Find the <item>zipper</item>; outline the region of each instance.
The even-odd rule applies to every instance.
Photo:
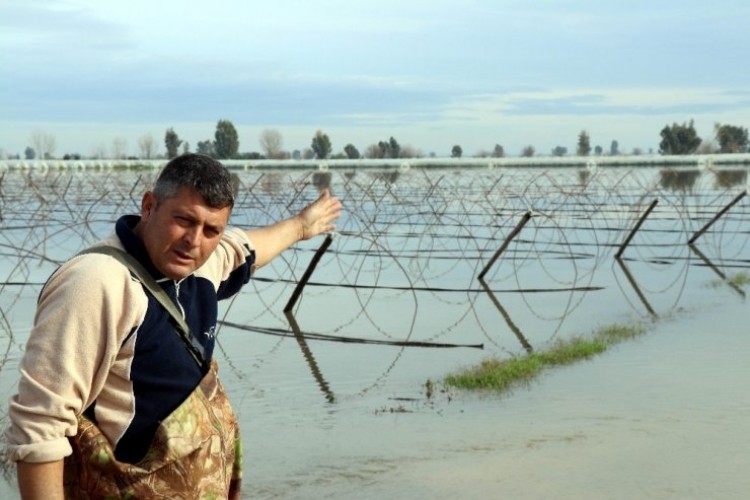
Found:
[[[175,286],[175,301],[183,318],[183,319],[187,320],[186,316],[185,311],[179,299],[180,295],[180,284],[182,280],[174,282]]]

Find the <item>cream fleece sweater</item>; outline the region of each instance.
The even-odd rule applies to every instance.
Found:
[[[77,428],[77,417],[95,401],[96,420],[104,433],[114,445],[124,434],[135,414],[134,390],[130,375],[137,338],[148,307],[148,298],[141,284],[132,277],[128,269],[111,257],[99,254],[88,254],[71,258],[52,275],[40,295],[32,331],[21,363],[18,393],[11,398],[9,409],[11,425],[6,434],[8,440],[7,457],[13,461],[46,462],[60,460],[72,452],[67,437],[75,435]],[[245,261],[252,247],[245,233],[238,229],[228,229],[214,253],[194,274],[211,281],[215,288],[236,268]],[[118,237],[113,235],[99,244],[123,247]]]

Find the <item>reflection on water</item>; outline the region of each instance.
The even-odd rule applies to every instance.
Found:
[[[324,491],[320,463],[347,474],[351,456],[366,450],[380,456],[443,441],[429,431],[435,428],[461,428],[457,405],[479,412],[473,403],[425,399],[423,384],[491,356],[521,356],[563,337],[585,334],[607,324],[637,321],[656,323],[711,304],[745,300],[745,290],[729,278],[750,268],[750,221],[746,196],[718,219],[690,246],[686,242],[744,190],[747,170],[611,169],[517,169],[481,170],[326,171],[238,171],[234,224],[253,228],[289,216],[327,187],[343,200],[346,209],[334,238],[303,242],[260,271],[242,293],[222,305],[217,358],[249,443],[247,485],[256,496],[304,497],[295,487],[309,492]],[[0,397],[5,402],[14,388],[17,367],[40,288],[57,264],[108,233],[120,213],[137,213],[141,192],[153,182],[153,172],[10,172],[1,177],[0,266]],[[728,286],[708,288],[706,282],[718,278]],[[363,431],[373,425],[385,434]],[[299,474],[298,483],[289,480],[289,474]],[[577,383],[598,384],[590,379]]]
[[[640,300],[643,304],[646,310],[651,316],[652,318],[656,319],[658,316],[648,301],[648,300],[641,290],[636,279],[632,275],[626,263],[620,258],[616,258],[615,260],[622,270],[625,276]]]
[[[727,275],[722,271],[693,244],[689,244],[688,246],[693,253],[700,258],[703,263],[710,269],[727,285],[735,291],[738,295],[744,299],[746,296],[746,292],[726,276]]]
[[[509,314],[500,302],[484,280],[480,278],[480,283],[493,303],[500,313],[508,327],[515,335],[525,350],[529,353],[533,352],[533,348],[524,335],[518,326],[514,323]]]
[[[329,403],[335,403],[335,396],[331,390],[328,383],[323,376],[311,351],[307,344],[305,336],[299,327],[293,314],[290,310],[285,310],[285,315],[287,319],[302,352],[318,385]]]
[[[747,183],[747,170],[741,169],[736,169],[732,170],[717,170],[715,173],[715,183],[714,187],[717,189],[726,189],[736,187],[744,187]]]
[[[678,191],[691,191],[697,180],[701,175],[700,170],[689,170],[665,169],[661,171],[661,185],[664,189]]]

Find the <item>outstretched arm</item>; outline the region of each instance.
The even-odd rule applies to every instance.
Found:
[[[309,239],[315,236],[335,230],[334,221],[340,217],[341,204],[338,198],[330,195],[329,190],[324,190],[318,199],[305,207],[295,216],[265,227],[245,231],[255,247],[256,256],[255,267],[262,267],[285,250],[299,241]]]

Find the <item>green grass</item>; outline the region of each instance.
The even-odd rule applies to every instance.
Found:
[[[736,286],[740,287],[744,287],[750,285],[750,274],[744,272],[740,272],[729,278],[728,282]]]
[[[630,326],[612,325],[599,330],[590,338],[577,337],[555,342],[549,349],[539,352],[533,352],[525,356],[508,359],[489,359],[482,361],[479,365],[445,377],[442,383],[447,387],[468,390],[484,390],[502,393],[520,385],[527,385],[546,369],[570,364],[590,358],[604,352],[612,345],[635,338],[646,332],[642,325]]]
[[[709,282],[709,286],[713,288],[717,288],[724,285],[725,283],[739,288],[747,287],[750,283],[750,273],[744,272],[740,272],[731,276],[730,276],[725,280],[714,280]]]

